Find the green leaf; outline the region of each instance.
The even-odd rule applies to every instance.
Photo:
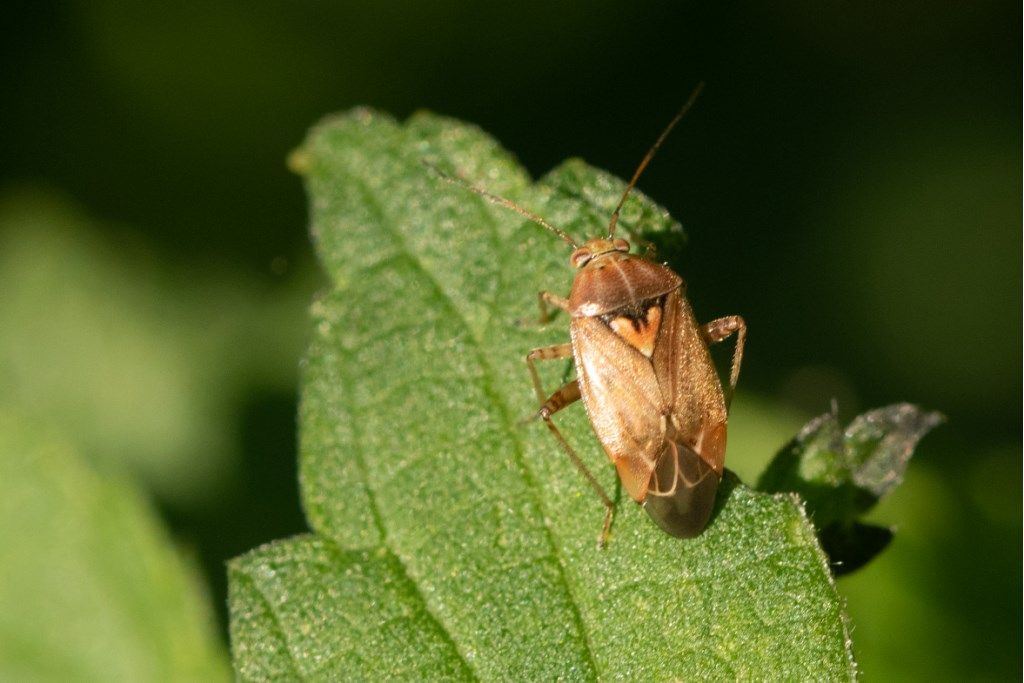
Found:
[[[186,269],[167,267],[131,240],[113,243],[84,211],[53,191],[19,188],[0,192],[0,384],[5,402],[18,407],[19,413],[73,435],[80,454],[104,471],[127,472],[165,501],[179,509],[200,507],[223,495],[239,462],[237,428],[239,395],[257,386],[292,391],[295,359],[305,344],[302,309],[314,284],[297,281],[274,296],[266,294],[264,282],[206,264]]]
[[[924,410],[911,404],[902,403],[872,410],[858,417],[843,431],[834,412],[821,415],[808,423],[792,441],[780,451],[763,473],[758,483],[758,489],[768,492],[795,492],[801,495],[819,531],[821,541],[837,574],[848,573],[859,568],[883,550],[893,538],[891,530],[858,522],[858,518],[901,483],[914,449],[921,438],[945,419],[940,413]]]
[[[314,676],[326,679],[356,672],[367,680],[395,679],[468,678],[471,673],[446,635],[427,611],[397,559],[385,550],[343,551],[330,542],[307,536],[271,544],[231,563],[229,573],[231,592],[229,600],[234,615],[233,630],[240,676],[245,679],[291,679]],[[295,599],[295,595],[316,596],[316,600]]]
[[[190,567],[184,566],[154,516],[131,487],[119,482],[100,479],[62,442],[25,426],[9,412],[0,410],[0,665],[0,680],[36,680],[209,681],[226,680],[230,671],[214,630],[212,616]]]
[[[232,639],[236,670],[242,678],[478,678],[492,680],[598,679],[851,678],[856,674],[842,604],[811,526],[795,496],[755,493],[727,474],[715,518],[700,538],[684,542],[663,534],[632,501],[620,501],[609,547],[595,548],[604,509],[541,425],[523,421],[537,408],[523,360],[530,348],[566,341],[565,317],[546,327],[537,326],[537,290],[567,291],[572,276],[566,246],[540,227],[440,179],[420,163],[425,159],[512,199],[581,239],[601,231],[625,184],[578,161],[569,161],[535,185],[496,142],[474,127],[428,114],[418,114],[403,125],[370,110],[357,110],[318,125],[292,161],[308,177],[314,241],[334,287],[313,305],[314,340],[305,362],[301,410],[301,486],[306,513],[315,536],[261,548],[231,564]],[[560,426],[608,490],[617,491],[616,475],[594,438],[581,406],[560,413]],[[627,202],[620,224],[628,234],[680,233],[666,212],[637,193]],[[571,371],[568,364],[554,363],[543,378],[551,388]]]

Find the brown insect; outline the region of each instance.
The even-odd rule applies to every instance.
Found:
[[[607,508],[598,543],[606,543],[615,509],[611,499],[555,425],[551,416],[581,398],[595,432],[628,494],[643,507],[665,532],[684,539],[698,535],[708,523],[723,470],[726,444],[728,400],[736,388],[747,330],[741,316],[727,316],[699,326],[684,293],[683,279],[667,266],[630,253],[628,241],[614,236],[621,208],[655,153],[698,96],[702,83],[657,139],[636,170],[609,221],[607,236],[590,239],[580,246],[568,234],[511,201],[442,173],[443,177],[516,212],[553,232],[574,249],[569,259],[576,273],[568,299],[546,291],[539,292],[542,323],[547,321],[549,304],[569,314],[571,342],[531,350],[525,358],[541,408],[537,413]],[[573,358],[578,377],[548,396],[542,386],[534,361]],[[735,334],[736,338],[727,399],[707,347]]]

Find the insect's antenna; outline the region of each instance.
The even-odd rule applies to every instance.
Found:
[[[527,219],[549,230],[568,244],[574,249],[578,248],[578,244],[564,231],[552,225],[542,218],[508,199],[489,192],[472,184],[462,177],[450,175],[429,161],[422,159],[422,163],[429,168],[442,179],[451,184],[461,187],[481,196],[493,203],[513,211]]]
[[[660,147],[676,125],[686,114],[693,105],[703,89],[705,83],[701,81],[696,86],[685,103],[664,130],[649,150],[637,168],[610,219],[609,226],[609,238],[613,237],[622,206],[629,195],[635,187],[638,180]]]

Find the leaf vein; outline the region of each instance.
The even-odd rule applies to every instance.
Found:
[[[380,511],[375,491],[368,476],[368,469],[362,445],[359,420],[353,419],[351,423],[353,453],[363,481],[371,516],[380,534],[382,543],[390,551],[403,578],[423,608],[424,613],[436,626],[439,633],[461,660],[464,667],[478,678],[468,659],[461,650],[447,627],[431,610],[417,583],[413,580],[405,564],[400,556],[391,545]],[[348,363],[341,363],[340,378],[343,384],[343,394],[347,412],[351,415],[355,414],[352,404],[353,384]],[[358,185],[367,199],[367,206],[377,214],[382,225],[384,220],[383,211],[362,180],[358,178]]]
[[[241,571],[236,574],[245,583],[249,584],[264,607],[266,612],[269,616],[282,642],[292,669],[297,675],[302,675],[303,669],[300,665],[293,652],[287,635],[287,631],[282,623],[278,614],[274,609],[270,598],[255,579],[246,572]]]
[[[482,391],[499,414],[503,429],[513,445],[513,456],[524,478],[538,510],[542,509],[537,494],[538,485],[535,477],[526,464],[522,444],[509,416],[510,411],[493,388],[495,372],[486,361],[482,341],[476,337],[471,326],[432,272],[424,265],[408,247],[399,232],[392,227],[383,208],[362,177],[353,173],[346,173],[360,188],[362,194],[367,200],[367,206],[378,218],[378,225],[391,239],[397,251],[405,256],[407,261],[426,281],[434,291],[439,301],[452,313],[454,318],[468,333],[469,343],[482,370],[481,385]],[[589,665],[596,677],[598,670],[588,632],[566,575],[566,566],[560,554],[553,532],[542,514],[541,523],[549,542],[558,572],[559,580],[568,597],[568,605],[583,642],[583,648]],[[374,502],[374,515],[382,534],[387,538]],[[493,214],[488,206],[485,211],[494,226]],[[360,462],[365,475],[365,463]]]

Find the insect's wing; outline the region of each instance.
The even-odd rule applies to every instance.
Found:
[[[721,384],[692,312],[685,299],[677,289],[666,297],[662,324],[652,358],[660,389],[671,416],[649,485],[645,506],[652,519],[666,532],[678,537],[688,538],[698,535],[706,525],[711,514],[724,465],[726,438],[726,413]]]
[[[712,511],[720,478],[719,474],[688,446],[677,441],[667,439],[651,478],[644,506],[651,518],[667,533],[682,538],[690,538],[698,535],[705,527]]]
[[[592,424],[631,498],[644,504],[652,519],[669,534],[686,538],[699,535],[710,517],[723,468],[726,437],[726,412],[721,385],[689,305],[677,289],[664,297],[657,315],[646,314],[645,321],[661,321],[657,327],[637,328],[607,324],[596,317],[575,317],[570,326],[581,394]],[[653,350],[649,350],[647,331],[656,335]]]
[[[651,362],[596,317],[573,318],[570,328],[581,395],[592,425],[608,456],[616,466],[622,483],[631,497],[639,502],[644,500],[659,453],[663,446],[662,398]]]
[[[721,477],[724,465],[727,414],[720,380],[691,309],[685,298],[676,290],[667,296],[664,306],[663,319],[654,351],[651,359],[664,401],[670,407],[672,427],[676,430],[675,440],[689,447]]]

